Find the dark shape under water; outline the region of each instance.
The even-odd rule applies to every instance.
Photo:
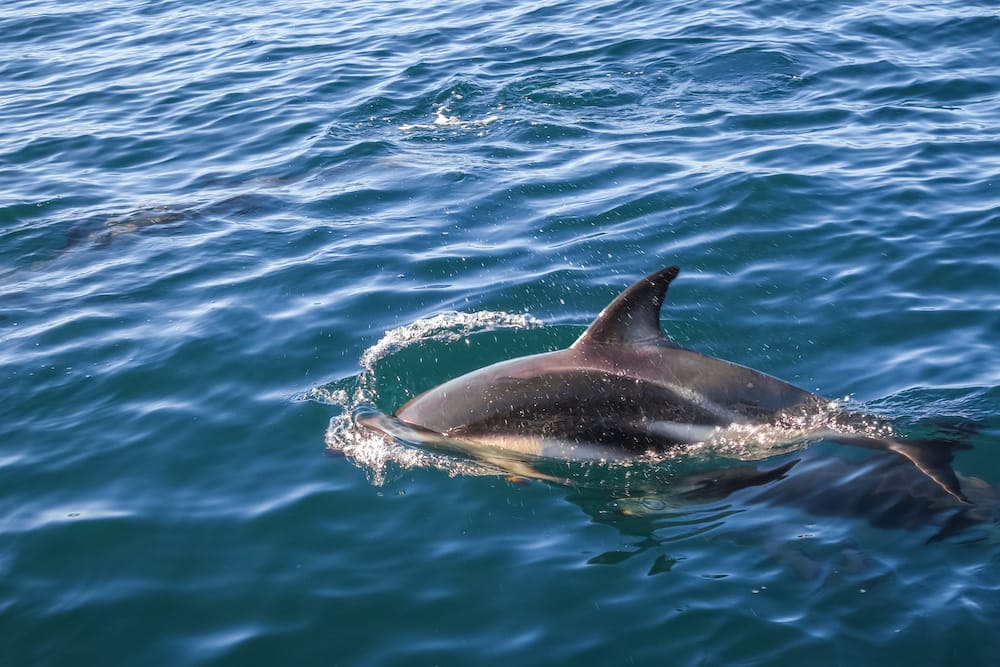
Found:
[[[777,458],[767,466],[740,464],[694,474],[680,474],[666,482],[645,478],[650,471],[639,468],[626,489],[603,489],[599,484],[577,485],[568,498],[599,522],[614,525],[624,533],[640,536],[643,548],[627,552],[633,554],[685,534],[714,528],[731,515],[753,506],[792,508],[812,517],[860,519],[877,528],[925,534],[927,543],[956,538],[963,542],[1000,539],[996,528],[1000,498],[996,489],[978,478],[960,477],[972,503],[961,502],[942,492],[938,485],[903,459],[890,453],[875,452],[870,456],[839,456],[833,444],[813,447]],[[777,544],[787,542],[789,524],[773,526],[769,542]],[[664,527],[675,524],[675,530],[662,531]],[[791,526],[802,526],[794,520]]]
[[[900,439],[891,435],[891,428],[872,429],[873,417],[844,412],[830,413],[830,401],[759,371],[683,348],[665,336],[660,326],[660,312],[669,285],[680,271],[672,265],[640,279],[611,302],[573,345],[566,349],[501,362],[456,378],[421,394],[401,407],[394,417],[368,412],[355,416],[359,424],[418,445],[482,460],[517,474],[563,482],[568,480],[537,473],[529,463],[534,457],[565,460],[596,459],[626,459],[702,442],[711,450],[713,442],[741,437],[739,429],[752,426],[774,427],[776,433],[797,433],[800,440],[826,440],[895,453],[905,458],[936,484],[939,493],[950,503],[969,503],[951,464],[953,447],[943,442]],[[740,488],[766,482],[769,474],[737,478]]]

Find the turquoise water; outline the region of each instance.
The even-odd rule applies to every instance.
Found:
[[[360,436],[345,415],[360,402],[391,411],[413,393],[492,361],[567,345],[627,283],[668,263],[684,267],[665,308],[665,326],[677,341],[891,417],[913,433],[957,431],[964,446],[954,465],[990,502],[1000,484],[1000,103],[1000,15],[994,2],[680,2],[330,3],[12,0],[0,15],[0,378],[0,664],[338,664],[345,665],[598,664],[680,665],[995,664],[1000,657],[1000,541],[990,520],[933,543],[943,519],[912,504],[872,513],[882,482],[923,483],[889,460],[821,442],[781,483],[683,507],[601,491],[516,483],[456,460]],[[670,480],[695,462],[628,472]]]

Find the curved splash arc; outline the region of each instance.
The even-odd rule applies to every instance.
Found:
[[[441,342],[452,342],[474,333],[504,328],[519,329],[529,329],[542,326],[545,322],[528,314],[513,314],[502,311],[480,311],[469,313],[454,311],[447,311],[431,317],[419,319],[410,324],[388,330],[381,339],[363,353],[359,362],[365,371],[372,372],[374,365],[383,358],[420,341],[433,340]]]

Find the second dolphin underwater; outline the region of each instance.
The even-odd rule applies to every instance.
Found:
[[[908,440],[854,426],[863,417],[846,412],[829,414],[829,401],[767,374],[679,346],[662,332],[659,315],[669,286],[680,270],[672,265],[642,278],[618,295],[569,348],[500,362],[443,383],[408,401],[391,417],[378,413],[359,414],[356,419],[362,426],[421,445],[478,458],[514,473],[566,482],[535,473],[524,461],[535,456],[559,459],[624,459],[697,443],[712,444],[713,437],[730,429],[755,425],[779,427],[797,418],[823,416],[805,437],[892,452],[905,458],[959,503],[969,502],[951,465],[952,446],[934,441]]]

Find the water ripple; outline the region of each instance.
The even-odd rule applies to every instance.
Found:
[[[994,66],[1000,19],[990,2],[668,2],[592,0],[581,2],[298,3],[279,9],[262,1],[92,3],[84,9],[46,0],[14,0],[0,20],[5,49],[0,102],[0,374],[5,379],[0,451],[0,616],[8,641],[0,663],[309,663],[663,662],[667,644],[672,664],[878,661],[946,664],[960,645],[968,662],[996,663],[996,544],[922,543],[940,526],[877,527],[863,516],[823,515],[809,504],[744,497],[672,514],[627,515],[607,499],[462,472],[395,465],[375,488],[353,464],[323,453],[341,405],[301,397],[356,388],[363,354],[387,334],[445,313],[505,313],[507,323],[545,319],[546,327],[462,330],[460,341],[421,341],[379,358],[376,405],[389,411],[416,390],[491,361],[565,345],[628,281],[670,262],[685,268],[665,311],[670,334],[683,343],[784,377],[829,396],[847,395],[917,430],[961,426],[958,472],[996,486],[998,317],[997,76]],[[822,489],[849,502],[875,464],[823,449],[809,463],[816,474],[856,467]]]

